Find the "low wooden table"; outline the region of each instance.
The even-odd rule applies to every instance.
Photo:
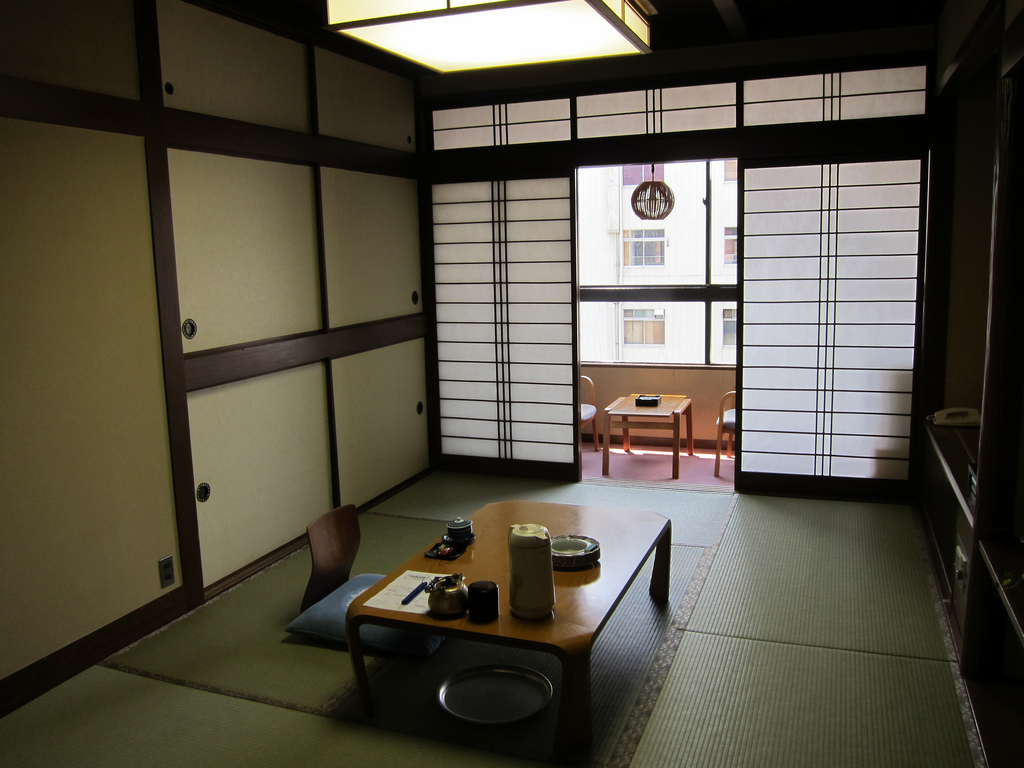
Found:
[[[626,451],[630,450],[629,429],[668,429],[673,431],[672,444],[673,453],[672,474],[673,479],[679,479],[681,419],[685,414],[688,455],[694,455],[691,400],[684,395],[662,395],[660,403],[654,407],[637,406],[635,402],[638,394],[621,397],[605,408],[604,449],[602,467],[602,475],[609,476],[610,442],[612,426],[620,426],[623,434],[623,444]]]
[[[591,745],[592,736],[590,672],[591,647],[606,621],[652,552],[656,552],[649,594],[657,600],[668,600],[671,547],[671,520],[652,512],[628,511],[530,501],[507,501],[488,504],[471,517],[476,541],[455,561],[428,559],[419,552],[351,603],[347,616],[347,633],[352,666],[367,716],[373,716],[374,705],[358,630],[362,624],[376,624],[542,651],[556,655],[563,668],[553,752],[558,755],[581,753]],[[554,571],[555,605],[551,617],[538,620],[519,619],[511,614],[509,604],[509,578],[508,531],[513,524],[543,524],[553,536],[576,533],[594,538],[602,545],[599,564],[587,570]],[[463,573],[467,584],[482,579],[499,584],[499,618],[489,623],[472,622],[469,618],[437,619],[426,613],[411,613],[365,606],[365,602],[408,570],[442,574]],[[423,551],[428,550],[434,541],[424,542]]]

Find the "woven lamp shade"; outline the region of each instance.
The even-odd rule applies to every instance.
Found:
[[[673,192],[664,181],[645,181],[636,188],[631,198],[632,209],[641,220],[663,220],[670,214],[674,207],[675,200]]]

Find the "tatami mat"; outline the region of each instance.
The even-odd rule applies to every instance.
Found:
[[[523,768],[540,764],[470,748],[456,741],[441,746],[436,742],[394,732],[383,739],[378,729],[161,682],[101,667],[93,667],[0,720],[0,763],[6,768],[222,768],[241,765],[247,768],[337,768],[341,766],[374,766],[378,768],[396,768],[440,762],[447,768]]]
[[[510,499],[542,500],[547,502],[652,511],[670,518],[673,522],[673,543],[692,546],[709,546],[714,543],[733,498],[732,494],[717,492],[681,491],[607,483],[569,483],[521,478],[500,478],[441,472],[435,472],[399,494],[372,508],[369,513],[445,521],[459,516],[468,517],[488,503]]]
[[[748,640],[687,632],[632,763],[643,768],[775,768],[910,768],[970,768],[974,764],[957,701],[950,665],[945,662]]]
[[[673,612],[651,602],[638,582],[599,640],[594,653],[594,751],[581,765],[614,768],[881,767],[978,768],[984,765],[971,716],[960,709],[960,684],[947,654],[915,511],[905,506],[760,497],[599,483],[570,484],[437,473],[360,516],[363,539],[354,572],[386,572],[444,532],[444,522],[498,499],[530,498],[624,509],[652,509],[673,518],[674,541],[695,546],[673,546]],[[120,668],[94,667],[0,720],[0,763],[21,768],[49,766],[303,766],[370,765],[388,768],[441,762],[450,768],[510,768],[542,764],[469,745],[459,721],[447,721],[449,732],[436,739],[435,708],[417,726],[424,739],[399,722],[366,724],[317,715],[351,702],[351,671],[346,653],[293,638],[282,629],[295,615],[309,569],[308,552],[301,551],[107,661]],[[405,695],[409,685],[400,666],[374,663],[374,684]],[[427,711],[420,702],[392,712],[413,720]],[[441,652],[474,662],[453,643]],[[538,723],[521,736],[533,740],[546,727]]]
[[[135,671],[152,677],[260,701],[270,701],[304,711],[323,712],[340,690],[353,680],[349,658],[332,647],[307,644],[283,630],[299,613],[299,603],[311,569],[308,549],[303,549],[179,620],[110,658],[106,663],[124,670]],[[368,519],[361,515],[362,542],[353,571],[383,573],[390,571],[434,536],[444,532],[436,523],[386,518]]]
[[[688,626],[690,630],[730,636],[943,660],[947,658],[928,581],[928,571],[913,509],[903,505],[807,500],[741,495],[738,500],[728,529]]]

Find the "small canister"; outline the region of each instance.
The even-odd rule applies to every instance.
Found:
[[[472,528],[472,521],[459,517],[446,523],[446,533],[445,540],[453,543],[464,544],[470,543],[476,538]]]
[[[499,614],[499,597],[498,586],[494,581],[474,581],[469,586],[469,616],[472,621],[481,622],[489,622],[497,618]]]
[[[533,524],[517,524],[510,527],[508,539],[510,570],[510,611],[517,617],[527,619],[541,619],[550,616],[555,601],[550,534],[544,526]]]

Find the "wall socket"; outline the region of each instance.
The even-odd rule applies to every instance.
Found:
[[[174,584],[175,580],[173,555],[168,555],[158,560],[158,565],[160,578],[161,588],[165,588]]]

